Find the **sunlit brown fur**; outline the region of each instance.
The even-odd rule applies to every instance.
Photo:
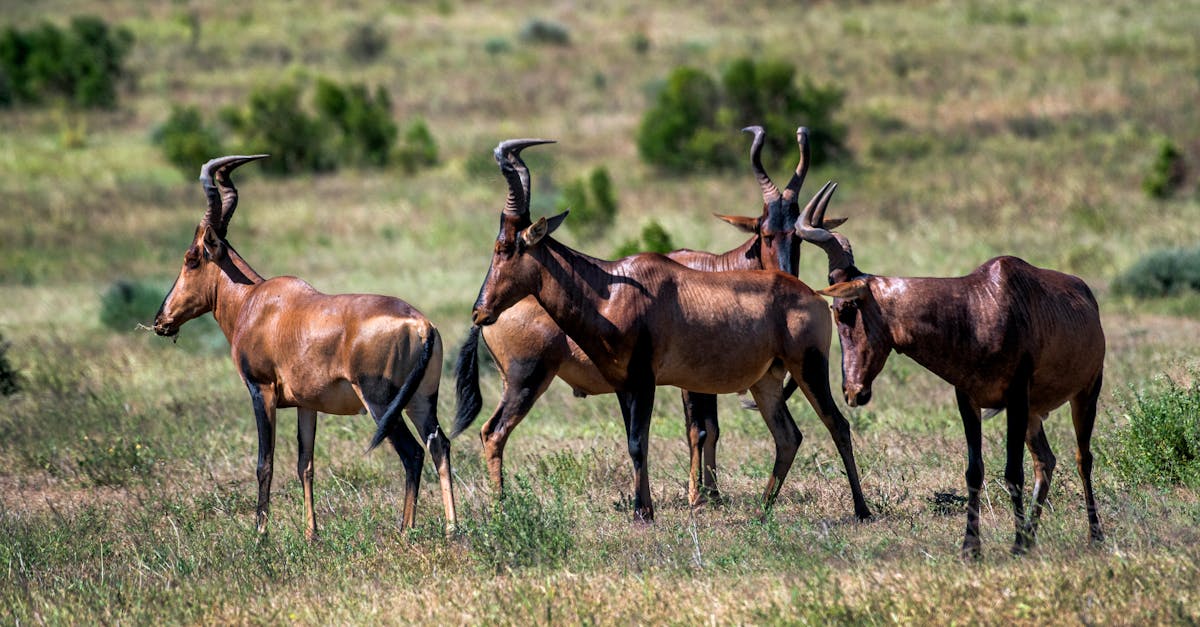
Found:
[[[443,349],[437,329],[421,313],[400,299],[370,294],[323,295],[301,280],[290,276],[263,280],[226,241],[224,231],[237,199],[228,172],[251,158],[225,158],[206,163],[202,177],[213,201],[185,255],[184,266],[155,319],[154,328],[159,335],[174,335],[185,322],[210,311],[228,340],[235,365],[252,398],[259,434],[257,527],[260,533],[266,532],[272,474],[277,407],[297,407],[299,454],[297,471],[304,488],[306,535],[312,540],[317,532],[313,500],[313,450],[317,412],[349,416],[367,409],[380,424],[372,448],[385,436],[393,443],[406,469],[406,486],[403,527],[412,529],[424,452],[398,415],[403,408],[412,419],[439,472],[448,528],[455,524],[448,440],[437,425],[436,406]],[[224,204],[211,188],[224,193]]]
[[[843,350],[844,395],[850,405],[862,405],[871,399],[871,385],[891,351],[905,354],[955,387],[968,444],[968,521],[963,546],[964,555],[977,556],[980,549],[978,522],[980,489],[984,478],[981,450],[981,409],[1007,410],[1006,479],[1015,515],[1016,537],[1011,551],[1021,554],[1033,545],[1041,510],[1047,497],[1055,461],[1041,423],[1052,410],[1070,401],[1078,446],[1077,463],[1083,486],[1092,541],[1103,539],[1092,487],[1090,441],[1102,379],[1105,342],[1097,302],[1086,284],[1077,277],[1033,266],[1015,257],[996,257],[962,278],[904,278],[867,275],[856,269],[847,239],[818,228],[806,228],[803,235],[829,252],[831,286],[820,293],[834,297],[833,307]],[[1034,503],[1027,523],[1022,502],[1024,445],[1030,449],[1035,468]]]
[[[562,329],[575,340],[620,399],[635,471],[635,516],[646,521],[653,518],[646,461],[648,429],[656,385],[671,385],[692,391],[714,394],[750,390],[776,442],[776,460],[763,497],[768,506],[775,498],[794,458],[802,436],[783,407],[782,388],[784,374],[790,372],[832,433],[845,463],[858,517],[870,516],[859,486],[847,425],[828,390],[827,363],[832,327],[825,302],[797,278],[778,271],[735,271],[711,273],[692,270],[658,254],[642,254],[611,262],[590,258],[548,237],[566,215],[530,224],[527,200],[520,186],[522,164],[515,152],[542,140],[513,140],[496,147],[496,158],[509,182],[509,195],[490,267],[473,312],[475,324],[490,325],[506,310],[531,294]]]
[[[591,362],[584,351],[560,329],[531,295],[499,315],[495,323],[483,328],[483,337],[502,375],[503,385],[500,402],[481,430],[484,458],[494,487],[499,494],[503,488],[503,454],[509,436],[556,375],[571,386],[577,396],[611,393],[615,391]],[[781,201],[783,194],[776,189],[763,169],[759,158],[766,131],[756,126],[743,129],[754,134],[751,152],[752,166],[764,189],[762,213],[757,217],[716,215],[720,219],[752,236],[736,248],[720,253],[683,249],[668,253],[668,257],[690,268],[709,272],[777,268],[795,275],[800,244],[790,245],[796,237],[794,230],[781,228],[786,208]],[[720,433],[714,396],[683,391],[682,396],[691,460],[689,478],[689,501],[695,506],[710,498],[720,498],[716,483],[716,447]],[[790,192],[788,206],[795,206],[795,193],[802,185],[809,161],[807,128],[797,132],[801,158],[787,187]],[[468,425],[456,424],[452,436]],[[527,186],[523,190],[526,197],[531,192]]]

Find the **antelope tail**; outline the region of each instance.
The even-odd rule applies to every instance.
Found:
[[[454,438],[473,423],[482,408],[482,400],[479,382],[479,374],[477,354],[481,327],[473,324],[460,350],[455,369],[456,383],[456,400],[457,406],[455,422],[449,438]]]
[[[396,420],[400,415],[402,410],[408,404],[424,376],[430,362],[437,337],[437,331],[432,331],[427,336],[417,363],[410,372],[397,393],[378,421],[377,430],[367,450],[369,452],[378,446],[387,436],[391,431]],[[398,428],[406,428],[401,424]]]

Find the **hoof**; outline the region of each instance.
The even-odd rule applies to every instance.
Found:
[[[652,507],[648,507],[644,508],[639,508],[635,510],[634,519],[634,523],[651,524],[654,522],[654,513]]]
[[[961,558],[968,561],[977,561],[981,559],[982,555],[980,542],[977,537],[973,538],[969,537],[964,540],[961,550]]]

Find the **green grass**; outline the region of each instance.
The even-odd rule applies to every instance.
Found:
[[[1120,399],[1165,375],[1184,383],[1200,362],[1200,302],[1191,294],[1144,302],[1112,294],[1110,283],[1153,249],[1194,247],[1200,236],[1194,178],[1162,202],[1145,197],[1140,181],[1156,159],[1155,137],[1168,137],[1196,162],[1200,5],[993,2],[731,6],[720,2],[510,6],[458,3],[321,3],[306,11],[276,0],[233,8],[115,1],[103,14],[136,37],[117,111],[80,112],[58,107],[0,112],[0,330],[23,386],[0,414],[0,612],[18,623],[564,623],[985,623],[1018,622],[1185,623],[1199,620],[1200,499],[1193,487],[1155,487],[1100,455],[1095,480],[1108,542],[1089,549],[1069,414],[1059,409],[1045,424],[1059,462],[1035,552],[1019,560],[1007,557],[1012,521],[1001,478],[1003,419],[985,422],[984,558],[968,565],[957,558],[964,520],[956,496],[964,495],[965,446],[951,388],[904,357],[891,357],[870,406],[848,411],[872,522],[855,523],[836,450],[813,411],[798,400],[790,405],[805,438],[774,512],[760,523],[757,506],[773,451],[761,418],[722,397],[719,482],[728,504],[691,513],[686,505],[687,458],[677,392],[659,391],[652,428],[650,466],[658,521],[635,525],[628,509],[631,469],[615,397],[575,399],[562,383],[554,384],[511,437],[506,466],[517,499],[496,510],[474,432],[452,443],[462,532],[444,538],[436,475],[426,468],[415,533],[398,533],[404,471],[391,450],[362,454],[374,427],[366,416],[320,418],[316,455],[318,543],[306,544],[290,409],[280,413],[270,537],[254,532],[256,434],[249,400],[211,320],[188,322],[178,343],[103,322],[105,293],[117,280],[165,289],[176,274],[205,202],[193,175],[176,171],[151,140],[175,104],[196,106],[208,117],[261,86],[335,75],[339,81],[386,86],[396,120],[424,119],[438,146],[439,165],[409,176],[395,168],[278,179],[239,169],[240,202],[229,241],[261,274],[296,274],[326,292],[378,292],[405,297],[439,325],[448,348],[458,345],[487,263],[505,191],[489,149],[508,136],[547,136],[560,143],[529,152],[537,211],[572,178],[604,166],[621,205],[613,228],[593,241],[559,231],[566,242],[604,256],[655,219],[678,246],[725,251],[743,238],[710,213],[757,214],[762,198],[748,168],[723,175],[665,177],[637,161],[634,133],[657,85],[681,63],[719,71],[737,57],[790,59],[815,81],[843,88],[851,163],[811,171],[809,187],[832,177],[841,184],[830,215],[844,215],[860,268],[879,274],[960,275],[999,253],[1082,275],[1100,299],[1109,350],[1095,445],[1111,452],[1130,423]],[[84,2],[58,0],[6,6],[5,21],[23,26],[97,10]],[[566,27],[571,43],[550,48],[521,40],[520,29],[533,17]],[[346,40],[366,22],[388,37],[373,60],[351,59]],[[824,282],[825,259],[806,246],[800,276],[814,286]],[[500,379],[489,369],[482,380],[486,413],[499,397]],[[454,409],[448,370],[439,407],[444,424]]]

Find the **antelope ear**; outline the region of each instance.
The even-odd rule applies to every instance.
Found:
[[[753,234],[758,233],[759,223],[759,218],[755,217],[732,216],[713,213],[715,217],[731,225],[740,230]]]
[[[827,218],[823,219],[821,227],[827,230],[832,230],[845,223],[848,219],[843,217],[844,218]]]
[[[206,259],[211,260],[219,260],[225,253],[225,243],[218,237],[213,229],[205,226],[202,238],[202,245]]]
[[[865,279],[855,279],[855,280],[837,283],[829,287],[817,291],[817,293],[824,296],[849,300],[859,299],[870,295],[870,289]]]
[[[558,228],[570,211],[565,211],[548,219],[544,217],[539,218],[538,221],[520,232],[520,236],[522,240],[527,247],[532,247]]]

